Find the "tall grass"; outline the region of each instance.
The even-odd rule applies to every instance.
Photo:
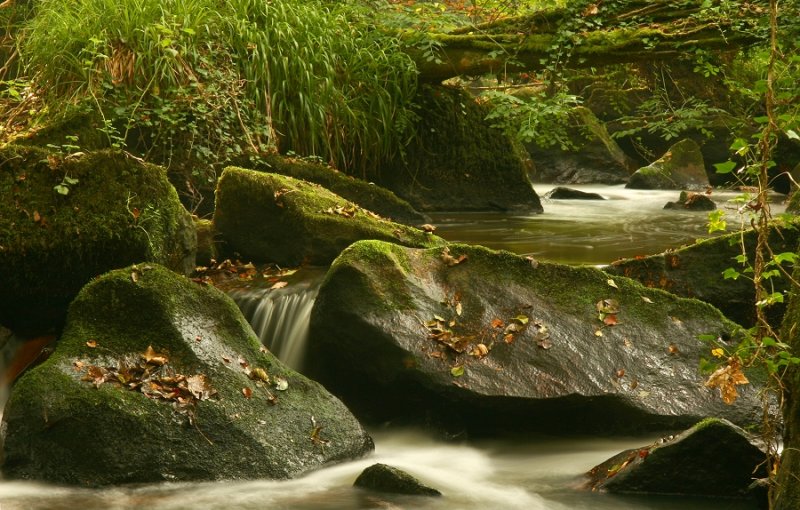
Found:
[[[225,117],[229,132],[217,141],[228,145],[233,137],[245,138],[252,148],[251,132],[265,133],[267,145],[301,154],[318,156],[345,170],[365,175],[401,150],[410,135],[413,118],[410,105],[417,84],[414,63],[401,50],[398,42],[360,22],[352,9],[299,0],[70,0],[40,0],[22,38],[21,55],[29,75],[46,94],[53,108],[89,100],[103,110],[103,115],[124,116],[127,128],[146,118],[154,130],[153,116],[165,112],[177,120],[195,123]],[[188,117],[175,114],[178,107],[194,109]]]

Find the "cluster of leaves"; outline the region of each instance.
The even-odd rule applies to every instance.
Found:
[[[149,345],[147,350],[134,359],[120,359],[115,366],[91,365],[79,360],[73,362],[74,370],[85,373],[80,380],[92,383],[96,388],[108,384],[131,391],[136,391],[151,399],[169,402],[177,412],[186,416],[191,425],[195,425],[195,411],[197,403],[215,396],[216,392],[205,375],[197,374],[189,376],[175,372],[169,365],[169,359],[166,354],[157,352]],[[89,348],[97,348],[97,343],[91,340],[86,343]]]
[[[197,267],[193,276],[193,280],[198,283],[214,286],[218,288],[225,289],[231,286],[240,286],[241,282],[250,282],[255,285],[273,290],[283,288],[289,285],[287,279],[297,272],[297,268],[284,268],[271,264],[261,267],[257,267],[251,262],[244,263],[238,260],[225,259],[221,262],[213,261],[210,267],[201,266]]]

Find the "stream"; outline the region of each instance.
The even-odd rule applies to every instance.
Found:
[[[58,487],[35,483],[0,481],[0,510],[90,509],[121,510],[144,508],[157,510],[218,509],[364,510],[368,509],[473,510],[495,509],[556,510],[749,510],[755,508],[751,501],[662,497],[614,496],[577,490],[582,473],[624,449],[643,446],[655,441],[656,437],[618,438],[575,437],[565,438],[541,437],[464,442],[445,442],[422,430],[387,427],[370,431],[377,446],[372,456],[322,469],[295,480],[283,481],[267,480],[164,484],[96,490]],[[630,191],[619,186],[571,186],[604,195],[605,201],[543,200],[544,215],[519,215],[503,213],[437,213],[431,216],[439,235],[451,241],[480,244],[546,260],[575,264],[606,264],[616,259],[659,252],[707,236],[707,213],[662,210],[664,203],[677,199],[677,191]],[[308,271],[299,283],[275,290],[240,288],[229,291],[264,344],[288,365],[301,370],[310,311],[324,272],[318,269]],[[445,494],[440,498],[408,497],[370,494],[351,486],[361,470],[379,461],[405,470]],[[712,197],[725,211],[730,225],[738,225],[736,206],[727,202],[738,193],[714,191]],[[540,196],[553,187],[535,186]]]

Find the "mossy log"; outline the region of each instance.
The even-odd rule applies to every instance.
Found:
[[[478,75],[488,73],[542,69],[553,63],[556,53],[560,65],[586,67],[620,63],[665,60],[681,57],[699,49],[706,51],[728,51],[764,40],[767,34],[762,28],[766,6],[762,0],[738,6],[736,11],[725,11],[718,0],[707,6],[699,0],[676,3],[664,0],[649,2],[634,0],[603,5],[598,2],[543,11],[458,30],[443,34],[427,34],[433,43],[439,47],[438,59],[425,58],[422,48],[415,57],[422,81],[438,81],[461,75]],[[419,34],[409,34],[410,39]]]

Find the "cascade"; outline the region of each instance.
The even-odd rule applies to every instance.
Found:
[[[235,288],[228,292],[242,312],[263,345],[284,363],[294,369],[300,371],[304,360],[311,311],[324,274],[321,270],[304,269],[302,276],[283,288],[269,289]]]

